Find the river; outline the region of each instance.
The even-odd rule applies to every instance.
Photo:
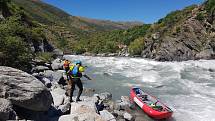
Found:
[[[172,120],[179,121],[215,121],[215,111],[214,113],[215,105],[215,60],[202,60],[194,61],[172,62],[159,62],[151,60],[139,58],[113,57],[100,57],[82,56],[68,55],[64,57],[72,61],[77,60],[82,60],[83,65],[87,66],[86,73],[93,78],[93,81],[84,81],[87,80],[83,78],[84,86],[90,88],[95,88],[97,93],[101,92],[108,91],[113,94],[113,99],[117,100],[123,95],[129,95],[129,90],[131,86],[137,86],[142,88],[142,89],[150,94],[155,96],[170,107],[174,111]]]

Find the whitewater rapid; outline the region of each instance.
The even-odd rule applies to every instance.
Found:
[[[172,120],[181,121],[215,121],[215,114],[214,110],[215,106],[215,60],[201,60],[195,61],[173,62],[158,62],[156,61],[138,58],[109,57],[101,57],[81,56],[69,55],[64,57],[72,61],[80,60],[87,66],[86,73],[93,78],[94,81],[84,81],[84,86],[92,88],[95,88],[97,92],[101,92],[108,91],[112,93],[114,99],[119,99],[123,95],[129,95],[129,90],[131,86],[136,86],[140,87],[145,91],[159,98],[163,102],[169,106],[174,112]]]

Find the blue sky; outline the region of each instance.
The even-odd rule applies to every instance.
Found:
[[[153,23],[163,17],[171,11],[183,9],[185,7],[194,4],[199,4],[203,2],[205,0],[42,0],[47,3],[55,6],[61,9],[62,9],[68,13],[75,16],[79,16],[97,19],[111,20],[116,21],[140,21],[146,23]]]

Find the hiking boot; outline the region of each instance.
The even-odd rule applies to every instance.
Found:
[[[76,102],[81,101],[83,100],[77,99],[76,98]]]
[[[70,103],[75,102],[71,99],[70,99]]]

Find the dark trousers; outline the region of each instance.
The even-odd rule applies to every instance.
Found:
[[[83,85],[80,79],[81,78],[71,78],[70,82],[71,81],[72,82],[71,84],[71,88],[70,92],[71,90],[70,95],[70,100],[72,100],[74,89],[75,91],[75,85],[77,85],[79,89],[78,96],[77,94],[77,99],[75,100],[79,99],[82,93],[83,89]]]
[[[67,75],[67,81],[71,80],[70,79],[70,77],[68,73],[69,71],[69,67],[65,67],[66,77]]]

